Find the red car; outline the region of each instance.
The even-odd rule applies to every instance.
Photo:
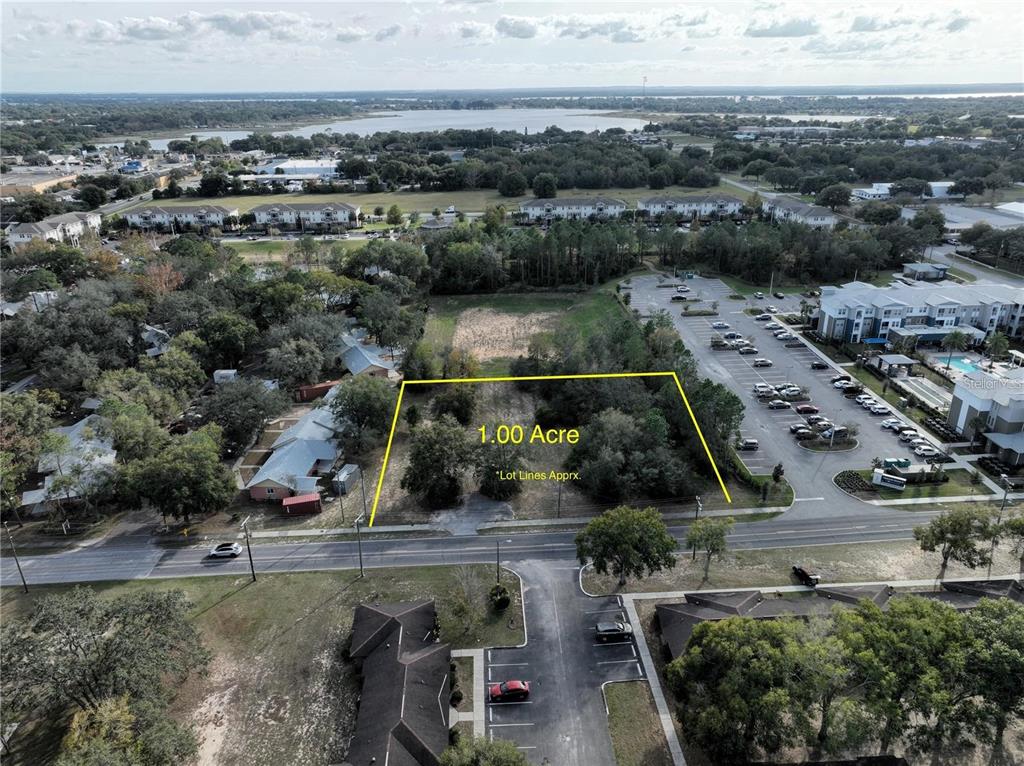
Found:
[[[815,414],[819,413],[819,409],[817,406],[810,404],[801,404],[796,407],[795,410],[798,414]]]
[[[491,702],[500,702],[521,701],[529,697],[530,691],[530,687],[529,682],[518,680],[511,680],[493,684],[489,688],[489,697]]]

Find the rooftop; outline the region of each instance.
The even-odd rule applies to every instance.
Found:
[[[549,205],[557,207],[592,207],[597,205],[626,207],[626,203],[619,199],[603,197],[571,197],[559,198],[540,198],[520,203],[520,209],[524,208],[545,207]]]

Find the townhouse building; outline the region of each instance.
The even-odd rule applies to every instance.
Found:
[[[155,229],[185,229],[190,228],[205,229],[211,227],[222,228],[234,218],[240,215],[237,207],[230,208],[217,205],[177,205],[173,206],[148,206],[127,212],[124,217],[132,228]]]
[[[954,387],[953,398],[947,418],[948,425],[967,439],[977,439],[985,443],[989,451],[997,455],[1002,462],[1012,466],[1024,464],[1024,368],[1017,367],[1000,373],[981,370],[966,373],[958,379]]]
[[[823,286],[816,330],[824,337],[854,343],[881,337],[893,343],[903,340],[925,343],[938,343],[955,328],[969,335],[972,344],[980,344],[992,333],[998,330],[1010,337],[1021,337],[1024,330],[1024,291],[1008,285],[978,282],[967,285],[941,280],[940,282],[880,287],[861,282],[853,282],[837,287]]]
[[[626,203],[619,199],[603,197],[593,197],[591,198],[562,198],[536,199],[520,203],[520,212],[531,222],[564,219],[615,218],[626,212]]]
[[[762,213],[772,221],[783,221],[799,223],[816,228],[833,229],[838,221],[837,215],[827,208],[808,204],[798,200],[782,197],[776,197],[762,201]]]
[[[668,196],[656,196],[640,200],[637,206],[639,211],[646,211],[651,217],[667,213],[675,213],[691,218],[695,216],[703,218],[735,216],[739,214],[743,206],[743,201],[728,195],[670,195]]]
[[[81,237],[88,231],[98,234],[101,226],[101,215],[95,212],[71,212],[48,217],[38,222],[17,224],[8,233],[8,240],[13,247],[26,244],[34,240],[61,242],[75,246],[79,246]]]
[[[274,203],[257,206],[251,209],[256,225],[266,228],[272,227],[280,229],[302,229],[325,230],[334,227],[357,227],[361,211],[360,207],[341,202],[325,202],[323,203]]]

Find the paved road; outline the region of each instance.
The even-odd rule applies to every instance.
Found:
[[[144,536],[128,536],[75,551],[21,557],[22,565],[30,584],[229,574],[244,574],[249,569],[246,557],[213,561],[205,558],[207,547],[163,547],[152,543]],[[500,541],[502,561],[530,561],[572,562],[575,558],[574,532],[545,532],[504,536],[462,536],[377,540],[367,537],[362,543],[364,567],[385,567],[494,562],[496,543]],[[856,542],[911,539],[912,528],[935,513],[870,507],[853,501],[860,512],[837,520],[833,514],[800,519],[793,511],[771,520],[737,524],[728,542],[733,549],[768,549]],[[261,543],[252,547],[257,572],[280,572],[351,569],[358,568],[357,544],[350,541]],[[13,585],[19,581],[13,558],[6,555],[0,561],[0,584]],[[672,533],[681,540],[685,538],[686,526],[671,526]]]
[[[924,259],[948,265],[975,276],[978,280],[1006,284],[1015,286],[1024,287],[1024,276],[1015,275],[978,265],[955,255],[955,247],[951,245],[942,245],[928,248]]]

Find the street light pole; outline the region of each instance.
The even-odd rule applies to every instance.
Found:
[[[241,525],[243,529],[245,537],[248,557],[252,579],[253,583],[257,580],[251,548],[250,535],[247,525],[250,518],[248,515]]]
[[[26,580],[17,555],[14,541],[8,526],[6,520],[3,524],[4,528],[8,535],[12,553],[23,585],[24,591],[26,594],[29,592]]]
[[[355,519],[355,524],[357,540],[358,560],[359,560],[360,578],[364,578],[364,569],[361,545],[361,524],[364,518],[365,517],[361,514]]]
[[[700,495],[696,495],[695,518],[696,521],[699,517],[699,515],[703,508],[702,500]]]
[[[496,582],[500,584],[500,539],[496,539]]]

